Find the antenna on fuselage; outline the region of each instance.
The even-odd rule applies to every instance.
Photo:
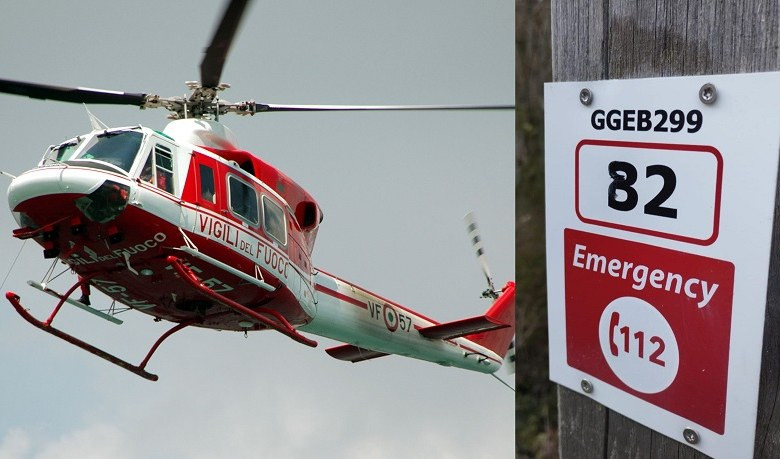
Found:
[[[110,128],[100,120],[90,111],[85,103],[81,105],[83,105],[89,117],[92,129],[94,131],[104,130]]]

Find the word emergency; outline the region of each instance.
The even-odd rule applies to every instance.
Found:
[[[683,294],[687,297],[696,300],[699,308],[706,307],[719,287],[717,283],[710,283],[705,280],[693,277],[685,279],[682,275],[656,268],[652,269],[646,265],[636,264],[615,258],[609,259],[605,256],[589,252],[586,246],[576,243],[572,260],[572,266],[632,282],[631,286],[634,290],[641,291],[648,287],[660,289],[677,294]]]

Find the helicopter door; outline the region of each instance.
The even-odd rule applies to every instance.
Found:
[[[197,190],[197,204],[203,207],[216,211],[224,207],[220,201],[224,199],[222,189],[221,182],[218,178],[218,170],[216,160],[205,156],[198,155],[196,162]]]

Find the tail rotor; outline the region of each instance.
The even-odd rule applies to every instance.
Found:
[[[478,225],[473,212],[470,212],[464,216],[464,221],[466,225],[469,238],[474,249],[482,271],[488,285],[487,289],[482,292],[481,297],[496,300],[506,289],[496,289],[494,283],[492,273],[488,264],[483,245]],[[507,337],[504,346],[509,341],[505,356],[505,365],[509,374],[515,373],[515,343],[514,339]],[[506,318],[511,317],[511,322],[514,322],[514,304],[511,308],[507,308]],[[514,282],[509,282],[507,286],[511,284],[513,288],[506,290],[512,294],[512,298],[511,302],[514,303]],[[514,335],[514,327],[512,327],[511,335]]]
[[[478,226],[473,212],[469,212],[464,218],[469,238],[474,249],[484,275],[487,281],[488,287],[481,295],[484,298],[488,298],[497,299],[500,292],[495,289],[493,278],[485,254]]]

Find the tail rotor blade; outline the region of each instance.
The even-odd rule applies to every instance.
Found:
[[[486,259],[482,242],[478,226],[475,218],[473,212],[469,212],[464,218],[470,240],[475,251],[482,270],[486,278],[488,285],[488,289],[483,293],[483,297],[490,297],[497,298],[497,294],[494,286],[492,274],[489,267]]]

